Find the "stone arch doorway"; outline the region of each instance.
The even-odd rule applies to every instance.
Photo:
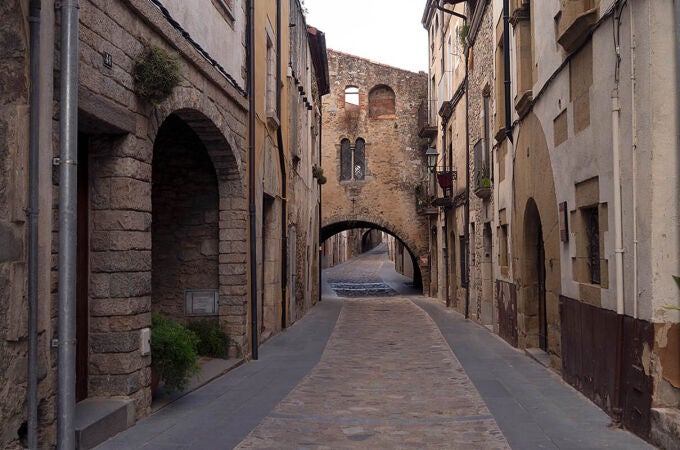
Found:
[[[155,110],[151,117],[149,136],[153,143],[151,202],[152,206],[151,236],[152,252],[150,265],[152,286],[152,311],[165,313],[183,323],[197,316],[216,321],[230,337],[232,356],[245,352],[247,319],[242,306],[246,299],[247,275],[247,249],[244,243],[247,237],[247,201],[240,154],[229,135],[223,134],[222,129],[229,130],[227,126],[217,127],[225,119],[208,108],[207,114],[193,108],[179,107],[166,115],[160,110]]]
[[[545,348],[550,358],[552,367],[561,367],[561,329],[559,309],[559,298],[561,291],[560,245],[558,212],[551,158],[543,129],[536,116],[530,112],[522,122],[517,141],[513,166],[514,184],[512,216],[512,267],[517,293],[517,343],[520,348]],[[545,306],[543,310],[539,311],[541,305]]]
[[[189,125],[176,114],[171,114],[160,127],[154,145],[154,155],[152,167],[152,310],[184,323],[195,315],[218,316],[218,311],[214,303],[210,305],[210,297],[216,298],[219,288],[219,222],[219,198],[216,172],[204,145]]]
[[[322,226],[320,239],[320,243],[322,243],[332,236],[343,231],[358,228],[370,228],[376,230],[385,232],[394,237],[401,243],[408,252],[410,256],[413,269],[413,284],[415,288],[422,289],[423,285],[423,275],[422,270],[426,270],[426,268],[421,269],[418,259],[418,255],[414,251],[417,247],[412,243],[401,237],[399,233],[394,230],[394,228],[387,225],[381,225],[365,220],[339,220]]]
[[[524,240],[523,283],[524,313],[526,337],[526,347],[540,348],[547,353],[549,346],[547,331],[545,263],[545,250],[541,220],[538,208],[534,200],[530,198],[525,209],[523,224]]]

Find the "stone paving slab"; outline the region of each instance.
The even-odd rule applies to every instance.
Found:
[[[306,448],[459,448],[505,449],[509,447],[497,424],[433,321],[409,300],[402,297],[387,298],[368,298],[345,301],[334,331],[318,365],[251,433],[237,448],[245,449]]]

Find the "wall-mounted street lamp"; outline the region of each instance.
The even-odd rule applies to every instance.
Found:
[[[435,148],[431,147],[429,147],[425,152],[427,168],[428,168],[430,172],[434,172],[436,169],[438,161],[439,154]]]

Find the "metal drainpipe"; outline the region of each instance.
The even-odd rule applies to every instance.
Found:
[[[28,220],[28,307],[29,311],[28,324],[28,390],[27,397],[28,446],[30,450],[38,448],[38,416],[37,412],[38,400],[38,366],[37,362],[38,346],[38,254],[39,232],[38,228],[39,200],[39,160],[40,100],[40,28],[41,0],[30,0],[28,20],[30,31],[30,89],[29,156],[29,203],[26,213]]]
[[[279,153],[279,157],[281,176],[281,195],[282,199],[281,222],[281,294],[282,298],[281,301],[282,311],[281,324],[282,328],[286,328],[287,324],[286,312],[287,272],[287,213],[287,184],[286,165],[284,147],[282,133],[281,129],[283,125],[281,114],[281,39],[282,21],[281,0],[277,0],[277,24],[276,39],[277,43],[276,64],[276,109],[279,120],[279,125],[277,128],[277,142]]]
[[[505,102],[504,106],[505,116],[505,135],[512,144],[513,141],[512,133],[511,104],[511,89],[510,66],[510,47],[509,24],[509,0],[503,0],[503,46],[504,68],[504,96]]]
[[[620,122],[620,105],[617,80],[615,88],[612,93],[612,138],[613,162],[614,212],[615,244],[616,299],[617,311],[617,336],[616,359],[615,394],[613,411],[616,421],[621,422],[621,385],[622,369],[623,335],[624,304],[623,279],[623,254],[622,235],[621,202],[620,159],[620,142],[619,138]]]
[[[624,297],[623,264],[623,253],[622,208],[620,168],[620,114],[621,110],[619,92],[620,79],[619,75],[621,55],[618,45],[616,51],[617,64],[615,75],[615,85],[611,95],[612,103],[612,128],[611,132],[612,142],[612,160],[614,199],[614,225],[615,251],[616,297],[617,329],[616,352],[616,368],[614,389],[615,393],[614,404],[612,409],[615,422],[621,423],[622,417],[622,391],[623,351],[623,332],[625,308]],[[613,18],[616,34],[620,25],[620,11]]]
[[[470,250],[469,245],[470,239],[469,235],[470,223],[470,190],[471,186],[470,179],[470,151],[469,128],[469,63],[469,48],[466,48],[465,57],[465,107],[466,147],[466,167],[465,171],[466,179],[466,198],[464,211],[465,221],[465,228],[464,232],[465,238],[465,273],[464,275],[466,287],[465,298],[465,318],[469,319],[470,289]]]
[[[248,162],[249,228],[250,271],[251,333],[251,357],[254,361],[258,359],[257,301],[256,238],[255,174],[255,75],[255,62],[254,58],[255,46],[254,19],[255,21],[254,6],[255,0],[248,0],[248,34],[247,43],[248,74],[249,116],[249,146],[248,150],[249,154]]]
[[[319,250],[318,273],[318,301],[322,301],[322,264],[323,254],[321,236],[322,238],[322,184],[317,183],[319,191],[318,202],[319,200],[318,227],[318,242]],[[322,164],[322,129],[323,131],[322,123],[322,100],[320,95],[319,98],[319,128],[318,151],[318,158],[319,168]]]
[[[77,152],[78,88],[79,0],[71,0],[61,3],[60,88],[60,148],[59,203],[59,249],[58,266],[59,270],[58,285],[59,312],[58,323],[58,418],[57,437],[59,449],[70,450],[75,448],[74,418],[75,402],[76,320],[75,311],[77,228]]]

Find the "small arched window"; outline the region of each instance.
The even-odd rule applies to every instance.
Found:
[[[354,179],[359,180],[363,180],[365,177],[365,141],[360,138],[356,140],[354,152],[354,168],[353,173]]]
[[[349,139],[343,139],[341,142],[341,163],[340,180],[348,180],[352,179],[352,151]]]
[[[359,88],[355,86],[347,86],[345,89],[345,105],[352,105],[359,106]]]
[[[378,118],[386,116],[395,116],[395,93],[388,85],[377,85],[369,93],[369,117],[374,118]]]
[[[361,180],[365,179],[366,168],[365,159],[365,140],[359,137],[352,146],[349,139],[342,139],[340,147],[340,160],[341,164],[340,173],[340,180]]]

